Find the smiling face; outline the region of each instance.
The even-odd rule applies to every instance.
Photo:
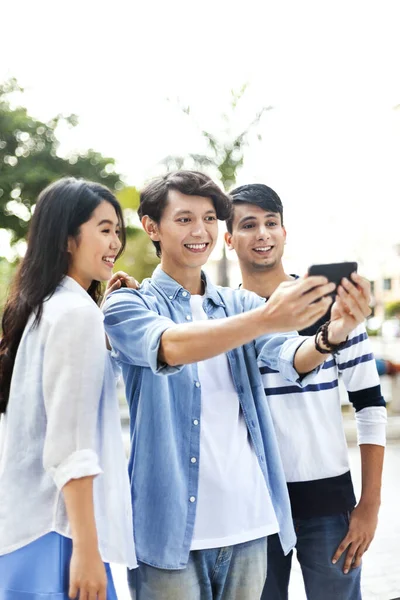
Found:
[[[218,233],[217,215],[212,200],[206,197],[186,195],[176,190],[170,190],[168,194],[168,201],[158,224],[147,216],[143,217],[142,221],[143,225],[153,241],[159,241],[161,248],[161,264],[163,269],[172,276],[179,276],[179,271],[190,269],[200,269],[206,262],[215,245]]]
[[[281,222],[281,214],[264,209],[256,205],[241,202],[234,205],[234,214],[232,226],[232,234],[226,233],[225,238],[228,246],[236,251],[242,268],[248,271],[258,271],[271,270],[281,264],[286,236],[286,231]]]
[[[111,277],[115,259],[121,247],[121,242],[119,238],[120,224],[115,210],[109,202],[103,200],[93,212],[90,219],[81,225],[77,239],[70,237],[68,243],[68,250],[70,258],[70,265],[68,271],[68,275],[73,278],[87,290],[92,281],[106,281]]]

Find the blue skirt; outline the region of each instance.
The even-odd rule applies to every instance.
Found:
[[[52,532],[13,552],[0,556],[0,600],[46,600],[47,596],[53,600],[68,600],[69,576],[69,568],[72,551],[72,540]],[[107,600],[117,600],[117,597],[109,565],[105,564],[108,579],[107,592]]]

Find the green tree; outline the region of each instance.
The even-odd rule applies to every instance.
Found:
[[[385,308],[385,314],[387,318],[398,317],[400,317],[400,300],[396,301],[394,301],[386,303]]]
[[[235,186],[238,172],[243,165],[245,150],[248,145],[250,136],[259,124],[264,113],[272,109],[272,105],[262,107],[251,122],[242,130],[235,132],[233,125],[237,119],[237,114],[242,100],[247,89],[247,83],[237,93],[232,89],[229,110],[221,116],[224,124],[221,133],[215,134],[202,128],[198,128],[207,144],[207,153],[203,154],[190,153],[186,157],[169,155],[162,162],[168,171],[190,168],[195,168],[207,171],[219,180],[227,192]],[[228,267],[226,253],[224,244],[221,258],[219,262],[218,283],[224,286],[228,286]],[[191,118],[191,108],[181,106],[181,110],[187,117]],[[258,132],[257,138],[260,142],[263,137]]]
[[[139,191],[134,187],[130,186],[124,188],[117,193],[117,197],[124,211],[124,216],[126,221],[127,233],[127,242],[125,251],[115,266],[115,270],[122,270],[132,275],[139,281],[151,276],[152,272],[159,262],[153,245],[147,234],[142,229],[137,213],[140,198]]]
[[[23,91],[14,78],[0,85],[0,229],[7,229],[11,234],[11,245],[26,235],[28,225],[38,193],[51,182],[63,176],[81,177],[103,183],[113,190],[123,187],[119,175],[116,171],[113,159],[104,157],[91,148],[83,153],[65,158],[58,155],[59,143],[57,136],[57,128],[61,122],[65,123],[74,128],[78,123],[76,115],[63,116],[59,114],[46,123],[40,121],[29,115],[26,108],[11,106],[10,96],[20,95]]]
[[[0,318],[2,313],[2,309],[9,291],[9,285],[12,277],[15,270],[15,265],[10,264],[9,262],[4,259],[0,259]]]

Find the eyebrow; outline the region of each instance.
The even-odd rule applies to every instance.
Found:
[[[108,219],[102,219],[98,224],[98,226],[101,226],[105,224],[114,225],[116,224],[112,221]],[[117,222],[116,227],[120,227],[120,223],[118,223]]]
[[[249,215],[249,216],[244,217],[239,221],[238,225],[241,225],[247,222],[256,220],[258,219],[254,216]],[[267,212],[264,218],[266,219],[269,218],[278,218],[276,213],[271,212]]]
[[[178,210],[174,215],[175,217],[185,215],[191,215],[195,214],[191,211],[189,210]],[[208,209],[205,214],[216,214],[216,210],[214,209]]]

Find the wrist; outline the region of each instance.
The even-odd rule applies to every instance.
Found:
[[[315,347],[322,353],[326,353],[326,354],[330,353],[330,350],[328,346],[324,343],[323,338],[323,337],[320,331],[318,331],[315,335]]]
[[[333,345],[337,345],[342,344],[346,342],[348,337],[347,334],[345,337],[343,334],[335,335],[334,326],[331,321],[327,328],[327,337],[329,344]]]
[[[380,507],[381,503],[381,496],[380,492],[376,492],[376,493],[368,495],[364,494],[362,494],[359,501],[358,506],[361,506],[366,509],[378,511]]]
[[[257,327],[258,333],[257,335],[264,334],[275,333],[273,326],[274,318],[268,303],[265,305],[257,308],[247,314],[252,316],[252,324]]]
[[[332,341],[329,337],[328,333],[331,322],[327,320],[318,330],[314,338],[315,349],[319,352],[323,354],[336,354],[346,346],[347,339],[340,341]]]
[[[73,539],[73,547],[76,551],[83,552],[92,552],[99,551],[98,547],[98,543],[97,536],[92,536],[88,537],[84,537],[78,538]]]
[[[73,546],[77,549],[87,549],[91,548],[98,547],[98,539],[96,527],[94,523],[89,525],[85,529],[81,528],[72,532],[72,536]]]

